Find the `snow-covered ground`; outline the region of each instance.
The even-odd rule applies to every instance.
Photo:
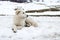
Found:
[[[30,16],[31,18],[37,22],[38,22],[38,27],[31,27],[33,26],[29,27],[24,27],[20,30],[17,31],[17,33],[12,33],[14,32],[10,29],[12,29],[13,21],[13,16],[0,16],[0,40],[60,40],[60,17],[47,17],[49,16],[43,17],[44,16],[36,17]],[[27,3],[29,4],[25,3],[20,4],[22,3],[15,3],[7,1],[2,1],[4,2],[0,1],[0,14],[13,15],[14,15],[14,11],[15,12],[13,9],[18,6],[23,6],[21,7],[25,8],[25,11],[29,9],[37,9],[38,11],[39,7],[41,9],[50,8],[43,5],[37,5],[33,3]],[[54,15],[60,15],[60,11],[54,12],[48,11],[50,12],[46,11],[48,12],[41,13],[42,16],[42,14],[47,15],[51,15],[49,14]],[[28,5],[28,6],[27,7],[27,5]],[[33,6],[33,7],[32,8],[32,6]],[[40,15],[40,14],[39,13],[39,15]]]
[[[11,31],[12,27],[12,23],[13,25],[12,19],[13,21],[13,16],[0,16],[0,40],[60,40],[60,17],[33,17],[29,16],[32,18],[34,19],[32,20],[36,20],[34,21],[38,22],[39,26],[37,27],[32,27],[34,26],[28,27],[24,27],[20,30],[17,31],[17,33],[13,33],[12,29]]]
[[[6,1],[1,2],[3,1],[0,1],[0,14],[6,14],[13,15],[14,14],[14,10],[16,7],[20,7],[24,8],[25,11],[30,10],[34,10],[45,9],[49,9],[49,7],[47,7],[44,5],[39,5],[32,3],[18,3]]]
[[[32,13],[25,13],[28,15],[60,15],[60,11],[51,11],[53,12],[49,11],[45,11],[47,12],[36,13],[38,12]]]
[[[13,15],[15,14],[15,11],[14,10],[16,7],[21,7],[24,8],[25,11],[27,11],[27,10],[40,10],[40,9],[49,9],[50,7],[48,7],[48,5],[51,6],[51,8],[55,6],[51,6],[51,5],[60,5],[60,3],[50,3],[50,4],[48,3],[48,4],[42,3],[42,4],[39,3],[15,3],[15,2],[10,2],[10,1],[0,1],[0,14]],[[51,12],[46,14],[46,12],[45,13],[40,13],[40,14],[46,14],[46,15],[49,14],[49,15],[52,14],[52,13],[56,15],[56,14],[60,14],[58,11],[57,13],[53,13],[53,12]],[[42,4],[45,4],[45,5],[42,5]],[[50,5],[50,4],[52,4]]]

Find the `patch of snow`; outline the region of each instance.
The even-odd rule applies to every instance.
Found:
[[[25,13],[28,15],[60,15],[60,11],[56,11],[50,12],[52,11],[45,11],[47,12],[36,13],[38,12],[32,13]]]
[[[60,28],[60,17],[32,17],[31,16],[29,17],[33,18],[33,20],[34,20],[39,23],[37,24],[40,26],[36,27],[32,27],[34,26],[28,27],[24,27],[20,30],[17,30],[17,33],[13,33],[12,28],[13,20],[13,16],[0,16],[0,40],[58,40],[59,39],[60,40],[60,35],[59,37],[60,33],[60,30],[59,32]]]
[[[38,27],[32,27],[32,26],[31,27],[25,27],[20,30],[17,31],[17,33],[13,33],[13,31],[11,30],[12,29],[12,25],[13,25],[13,16],[0,16],[0,40],[60,40],[60,31],[59,30],[60,30],[60,17],[30,17],[33,18],[33,20],[35,20],[36,22],[38,22]],[[14,10],[15,7],[17,7],[17,6],[22,6],[24,9],[26,5],[26,10],[29,9],[33,8],[33,9],[38,9],[38,7],[42,9],[42,8],[46,8],[46,7],[44,7],[43,5],[41,7],[38,5],[36,6],[36,4],[30,3],[29,4],[24,4],[23,2],[21,5],[20,3],[13,3],[13,2],[9,2],[9,1],[6,2],[6,1],[3,1],[4,2],[0,1],[0,14],[8,14],[8,15],[14,15],[14,13],[15,11]],[[46,13],[48,14],[48,13],[55,14],[57,15],[57,13],[59,13],[60,14],[60,12],[44,12],[45,15]],[[28,7],[31,7],[31,8]],[[27,6],[27,5],[29,5]],[[33,6],[33,7],[32,7]],[[36,6],[36,7],[35,6]]]
[[[15,2],[10,2],[10,1],[0,1],[0,14],[6,14],[6,15],[15,15],[15,10],[14,10],[16,7],[21,7],[24,8],[25,11],[27,11],[27,10],[40,10],[40,9],[49,9],[50,7],[48,7],[46,6],[47,4],[46,5],[39,5],[38,3],[36,4],[36,3],[15,3]],[[55,15],[56,14],[58,13],[58,14],[60,14],[59,12],[56,13],[54,12],[55,13],[51,12],[51,13],[46,13],[46,12],[45,13],[40,13],[45,15],[45,14],[51,14],[52,15],[52,13]],[[51,3],[54,4],[54,3]],[[49,4],[48,4],[49,5]],[[51,6],[52,7],[52,6]]]

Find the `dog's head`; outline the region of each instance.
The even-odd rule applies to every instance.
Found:
[[[15,8],[14,11],[15,9],[15,14],[21,18],[25,18],[29,16],[27,15],[26,15],[23,8]]]

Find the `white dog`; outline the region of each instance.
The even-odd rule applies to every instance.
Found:
[[[16,8],[15,11],[16,16],[15,14],[13,20],[14,23],[12,24],[14,24],[12,29],[15,33],[17,30],[18,29],[20,29],[25,26],[25,21],[28,16],[29,15],[27,15],[24,13],[22,8]]]
[[[29,19],[28,14],[27,16],[22,8],[16,8],[15,10],[15,14],[17,15],[14,15],[13,22],[13,28],[12,29],[15,34],[18,28],[19,29],[20,29],[25,26],[38,26],[36,22],[30,18]]]

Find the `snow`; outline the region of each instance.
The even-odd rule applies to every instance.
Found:
[[[36,10],[45,9],[49,9],[51,7],[47,7],[47,3],[46,5],[41,5],[37,3],[18,3],[7,1],[0,1],[0,14],[10,15],[14,15],[15,13],[14,9],[17,7],[21,7],[25,10],[24,11],[32,10]],[[52,7],[51,4],[50,6]],[[47,13],[50,14],[52,13]],[[53,4],[53,3],[52,2],[52,4]],[[55,2],[55,4],[56,4],[56,3]],[[53,14],[54,14],[54,13],[53,12]],[[59,13],[58,12],[58,14],[59,14]]]
[[[12,23],[13,17],[14,16],[0,16],[0,40],[60,40],[60,30],[59,32],[60,28],[60,17],[34,17],[30,16],[32,19],[33,17],[33,21],[34,19],[37,23],[38,21],[39,26],[37,27],[32,27],[34,26],[28,27],[24,27],[20,30],[17,30],[17,33],[13,33],[12,29],[13,21]]]
[[[17,30],[17,33],[13,33],[12,29],[13,21],[13,16],[0,16],[0,40],[60,40],[60,17],[42,17],[44,16],[38,17],[34,17],[30,16],[31,18],[37,22],[38,22],[38,27],[32,27],[34,26],[28,27],[24,27],[20,30]],[[12,3],[14,2],[5,1],[1,2],[3,1],[0,1],[0,14],[13,15],[14,15],[15,11],[13,9],[17,7],[17,6],[21,6],[26,9],[25,10],[25,11],[31,9],[32,8],[32,10],[35,9],[33,10],[37,9],[38,11],[38,7],[39,8],[43,9],[47,7],[43,5],[39,5],[35,6],[37,5],[33,3],[27,3],[29,4],[25,3],[20,4],[22,3],[14,3],[16,2]],[[60,11],[58,12],[59,11],[55,12],[57,11],[54,12],[49,11],[41,13],[42,16],[42,14],[47,15],[45,14],[52,15],[60,15]],[[47,8],[49,8],[48,6]],[[27,7],[27,5],[28,5],[28,6]],[[34,7],[32,7],[32,6],[33,6]],[[29,7],[30,7],[30,8],[29,9]]]
[[[60,15],[60,11],[56,11],[50,12],[52,11],[45,11],[47,12],[37,13],[38,12],[32,13],[25,13],[28,15]]]

